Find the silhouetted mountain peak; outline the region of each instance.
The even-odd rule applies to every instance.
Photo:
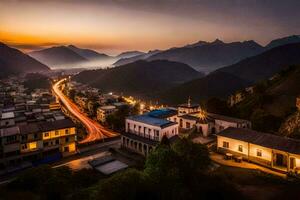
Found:
[[[224,42],[217,38],[217,39],[210,43],[210,44],[215,45],[224,44]]]
[[[0,43],[0,77],[3,77],[14,74],[27,73],[34,72],[47,71],[50,69],[45,65],[44,65],[31,57],[25,54],[19,50],[11,47],[1,42]]]
[[[200,41],[197,42],[192,44],[189,44],[183,47],[191,48],[199,46],[204,46],[202,45],[210,44],[208,42],[200,40]]]
[[[280,46],[287,44],[296,43],[300,42],[300,36],[298,35],[292,35],[290,36],[289,36],[273,40],[265,47],[268,49],[270,49],[275,47]]]
[[[118,55],[117,56],[117,57],[122,58],[128,58],[144,54],[146,53],[139,51],[125,51],[127,52],[123,52]]]

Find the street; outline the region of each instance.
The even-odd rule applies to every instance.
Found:
[[[60,100],[71,114],[77,118],[86,128],[88,133],[87,137],[78,143],[86,143],[94,141],[103,139],[104,138],[117,136],[118,134],[110,130],[109,130],[102,126],[97,122],[93,120],[88,117],[82,112],[80,110],[78,106],[74,103],[65,95],[64,95],[60,89],[60,85],[67,79],[62,79],[54,84],[53,86],[53,90],[55,94]]]

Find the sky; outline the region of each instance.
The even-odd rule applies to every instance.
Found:
[[[85,48],[89,48],[109,54],[115,54],[129,50],[137,50],[146,51],[156,49],[167,49],[172,47],[181,46],[199,41],[199,40],[212,41],[218,38],[226,42],[250,40],[254,40],[263,45],[273,39],[295,34],[300,34],[300,0],[295,0],[0,0],[0,41],[27,52],[52,46],[73,44]]]

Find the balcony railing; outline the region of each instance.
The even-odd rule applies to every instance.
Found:
[[[159,137],[157,136],[153,136],[149,134],[146,134],[142,132],[139,132],[135,130],[129,129],[128,132],[142,137],[145,138],[156,141],[159,141]]]

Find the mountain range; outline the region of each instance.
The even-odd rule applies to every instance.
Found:
[[[29,56],[16,49],[10,47],[0,42],[0,78],[6,77],[10,75],[14,75],[24,73],[39,72],[46,71],[50,70],[47,66],[43,64]]]
[[[300,65],[300,43],[296,43],[276,47],[266,51],[261,54],[243,60],[233,65],[219,69],[202,78],[190,81],[166,91],[165,91],[158,95],[163,102],[172,103],[177,103],[182,102],[190,96],[196,101],[199,101],[208,97],[224,97],[238,90],[262,80],[267,79],[274,75],[276,73],[287,68],[292,65]]]
[[[201,42],[200,44],[187,46],[178,48],[173,48],[156,54],[146,59],[149,60],[164,59],[168,60],[185,63],[191,66],[197,70],[205,72],[210,72],[218,68],[232,64],[239,61],[244,58],[259,54],[263,51],[263,47],[253,41],[252,41],[225,43],[218,39],[210,43],[205,43]]]
[[[295,65],[300,64],[300,43],[297,43],[299,36],[292,36],[274,40],[264,47],[259,45],[253,41],[225,43],[219,40],[212,42],[200,41],[196,43],[177,48],[173,48],[165,51],[151,51],[146,53],[140,52],[126,52],[112,58],[116,58],[125,57],[119,61],[125,63],[120,66],[105,70],[92,70],[79,73],[74,79],[80,82],[86,83],[99,88],[103,91],[109,91],[153,99],[160,99],[164,102],[173,103],[174,99],[179,103],[186,100],[187,96],[191,96],[196,101],[212,96],[223,97],[232,93],[237,90],[268,78],[290,65]],[[16,74],[26,72],[31,72],[49,70],[47,66],[37,61],[33,58],[17,50],[1,44],[0,49],[0,58],[1,76],[6,76],[6,74]],[[89,62],[93,60],[108,59],[113,57],[90,50],[78,48],[72,45],[67,46],[62,46],[46,49],[29,54],[36,57],[39,55],[47,55],[47,59],[52,58],[47,62],[53,62],[50,64]],[[256,54],[218,69],[205,76],[188,65],[180,62],[164,60],[158,59],[164,54],[170,55],[175,52],[188,52],[191,50],[201,52],[206,58],[200,56],[198,60],[209,62],[209,57],[215,64],[221,60],[230,62],[246,52],[250,52]],[[212,55],[218,55],[214,61]],[[241,46],[244,50],[240,50]],[[226,48],[228,52],[224,52]]]
[[[218,39],[212,42],[201,41],[181,47],[173,48],[163,51],[151,51],[140,56],[136,56],[128,59],[121,59],[114,63],[115,66],[119,66],[125,64],[136,61],[141,59],[146,60],[154,60],[161,59],[168,60],[185,63],[191,66],[197,70],[207,73],[211,72],[219,68],[234,64],[248,57],[252,57],[272,48],[283,45],[291,43],[295,43],[300,42],[300,37],[295,35],[290,36],[278,39],[272,41],[264,47],[251,40],[250,41],[226,43]]]
[[[232,64],[244,58],[261,53],[263,51],[263,47],[253,41],[237,42],[229,43],[225,43],[217,39],[212,42],[208,42],[200,41],[194,44],[183,46],[185,47],[173,48],[163,51],[153,51],[138,57],[134,57],[127,59],[118,60],[114,65],[118,66],[120,65],[129,63],[140,59],[144,59],[149,61],[154,60],[167,60],[185,63],[191,66],[196,70],[208,73],[220,67]]]
[[[118,60],[114,63],[112,64],[115,66],[119,66],[134,62],[140,60],[145,60],[151,56],[156,54],[162,51],[158,50],[152,50],[154,51],[150,51],[146,53],[142,53],[131,57],[128,57],[122,58]]]
[[[44,49],[37,51],[30,52],[29,55],[39,61],[53,68],[86,67],[98,67],[109,66],[117,60],[120,59],[129,58],[135,56],[139,56],[145,53],[138,51],[132,51],[124,52],[116,56],[110,56],[106,54],[97,52],[93,50],[80,48],[73,45],[69,45],[67,46],[57,46]]]
[[[68,45],[67,48],[68,48],[75,52],[79,55],[89,60],[107,59],[111,59],[112,57],[108,55],[103,53],[99,53],[93,50],[87,49],[85,49],[79,48],[73,45]]]
[[[272,49],[266,51],[261,54],[245,59],[235,64],[216,70],[216,72],[220,71],[229,73],[251,82],[253,83],[257,81],[265,79],[272,76],[275,73],[290,65],[300,64],[300,43],[294,43],[288,44],[282,46],[278,46]]]
[[[80,55],[71,49],[66,46],[55,46],[57,47],[53,47],[37,51],[30,52],[29,55],[39,61],[51,67],[55,66],[59,66],[69,64],[81,63],[89,61],[88,60],[88,59]]]
[[[123,93],[127,95],[132,95],[138,97],[144,97],[152,93],[166,90],[190,80],[204,76],[203,74],[195,70],[189,66],[185,64],[171,61],[162,60],[148,61],[144,61],[140,60],[133,63],[128,64],[118,67],[107,69],[103,69],[84,71],[75,76],[74,80],[100,88],[104,92],[110,92]]]

